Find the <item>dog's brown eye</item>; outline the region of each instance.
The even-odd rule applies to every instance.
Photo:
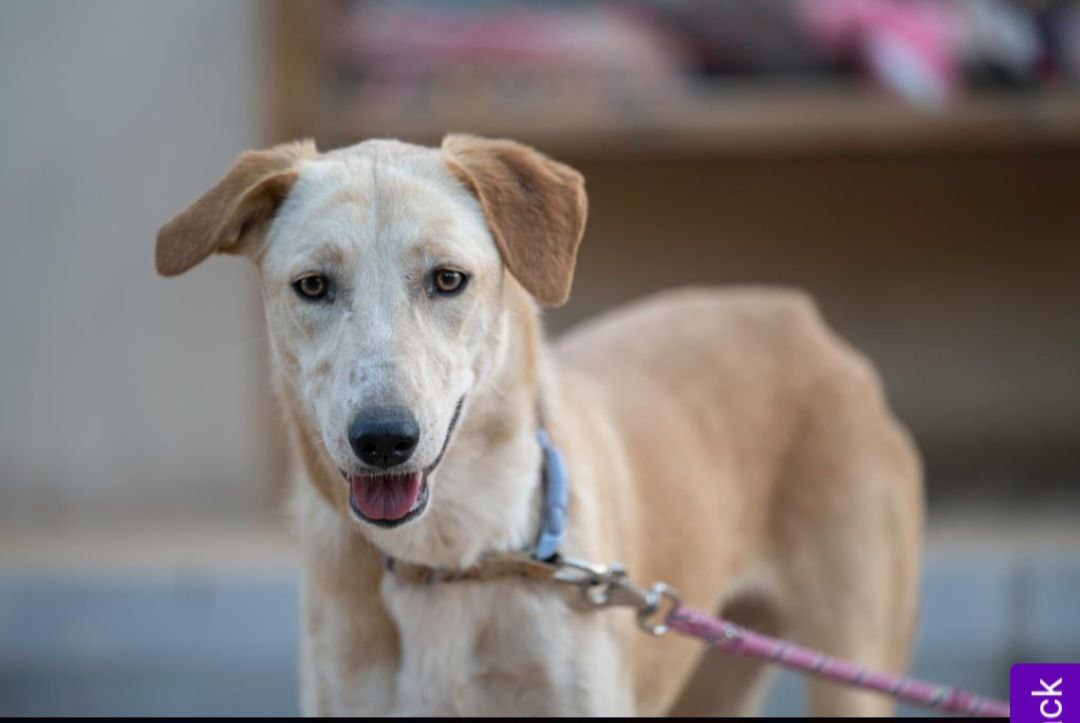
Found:
[[[449,295],[458,293],[464,289],[469,278],[462,272],[451,269],[438,269],[434,272],[433,279],[433,285],[436,292],[445,295]]]
[[[297,280],[293,285],[297,293],[302,297],[311,300],[317,300],[325,298],[327,295],[329,285],[326,278],[320,275],[310,275]]]

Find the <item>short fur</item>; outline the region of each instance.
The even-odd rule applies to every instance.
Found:
[[[761,666],[705,655],[701,644],[672,636],[656,639],[637,631],[630,611],[581,612],[564,590],[518,579],[417,587],[383,571],[383,554],[422,564],[468,566],[486,552],[522,549],[534,538],[538,524],[540,453],[535,440],[538,412],[567,461],[572,487],[565,553],[598,562],[623,562],[637,582],[667,581],[693,606],[725,613],[836,655],[898,673],[905,667],[914,623],[923,520],[920,464],[910,438],[889,412],[873,367],[825,327],[810,300],[799,292],[769,288],[691,289],[660,294],[607,314],[548,347],[543,339],[535,301],[553,306],[567,299],[587,208],[578,173],[517,143],[450,135],[439,150],[379,140],[320,155],[307,143],[242,156],[233,172],[158,234],[158,269],[166,275],[182,272],[215,250],[248,252],[260,270],[280,396],[295,449],[297,528],[303,552],[301,706],[306,714],[571,714],[746,713],[760,699]],[[421,516],[392,530],[368,525],[351,512],[343,474],[359,469],[344,432],[356,410],[392,403],[411,409],[423,430],[414,456],[422,467],[437,458],[458,399],[466,400],[444,456],[429,477],[431,502]],[[813,714],[887,713],[891,705],[881,698],[814,681],[808,699]],[[335,295],[323,305],[303,301],[289,288],[298,275],[317,271],[334,280]],[[433,295],[423,280],[439,265],[468,272],[466,291],[450,299]],[[685,689],[704,658],[702,674]]]

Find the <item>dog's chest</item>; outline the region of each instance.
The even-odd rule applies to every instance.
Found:
[[[573,648],[569,627],[559,624],[569,613],[562,598],[537,584],[525,582],[465,582],[418,585],[389,578],[383,582],[382,595],[400,636],[401,661],[395,690],[400,714],[442,714],[509,715],[523,711],[554,712],[571,708],[571,701],[561,699],[577,673],[575,660],[566,659],[564,651]]]

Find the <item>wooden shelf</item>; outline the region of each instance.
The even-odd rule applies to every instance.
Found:
[[[442,85],[422,104],[402,104],[339,96],[330,76],[325,29],[336,21],[332,4],[279,0],[268,6],[274,51],[268,58],[275,80],[271,94],[270,141],[313,135],[324,149],[376,136],[436,144],[447,131],[466,131],[484,135],[512,137],[555,153],[573,157],[628,158],[682,154],[785,154],[956,152],[985,152],[1027,150],[1080,150],[1080,89],[1020,93],[968,94],[938,113],[929,113],[873,90],[840,82],[778,86],[756,81],[732,81],[695,95],[672,93],[671,99],[643,104],[611,103],[588,91],[575,101],[509,103],[502,97],[472,95]]]
[[[950,150],[988,151],[1019,148],[1080,148],[1080,92],[968,95],[938,113],[927,112],[879,93],[849,88],[811,88],[761,89],[752,87],[713,92],[706,96],[617,110],[580,103],[541,107],[514,106],[481,99],[470,103],[457,99],[431,102],[408,111],[392,110],[373,102],[325,103],[321,112],[314,112],[308,131],[326,145],[350,143],[373,137],[389,137],[434,144],[447,131],[464,131],[493,136],[510,136],[553,152],[576,155],[629,156],[681,153],[743,153],[900,152]]]

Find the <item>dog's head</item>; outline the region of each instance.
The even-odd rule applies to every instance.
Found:
[[[348,484],[348,503],[357,518],[378,526],[398,526],[423,514],[430,486],[468,396],[493,370],[508,321],[504,292],[507,270],[539,303],[555,307],[567,299],[587,213],[583,179],[576,171],[518,143],[451,134],[438,150],[389,141],[373,141],[321,155],[309,141],[243,154],[220,182],[158,232],[156,254],[157,269],[166,277],[182,273],[214,252],[247,254],[260,268],[269,332],[280,371],[330,458]]]

